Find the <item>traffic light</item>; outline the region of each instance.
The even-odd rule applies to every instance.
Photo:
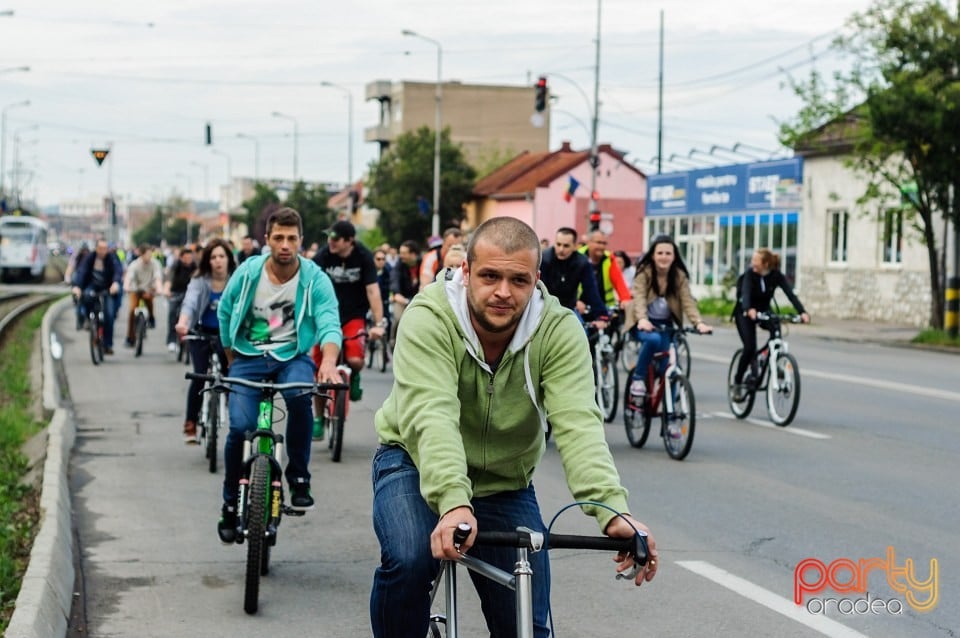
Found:
[[[542,112],[546,109],[547,93],[547,78],[544,76],[540,76],[535,86],[535,109],[537,113]]]
[[[206,123],[205,128],[205,145],[212,145],[212,127],[210,123]]]

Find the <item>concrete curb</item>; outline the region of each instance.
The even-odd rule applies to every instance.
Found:
[[[54,412],[48,428],[48,438],[46,458],[44,462],[40,508],[42,521],[31,552],[29,564],[16,601],[14,612],[5,634],[6,638],[49,638],[66,635],[71,609],[75,575],[73,555],[71,504],[68,476],[69,461],[75,438],[75,426],[67,410],[59,406],[59,391],[51,348],[52,323],[66,307],[72,306],[72,300],[68,297],[53,305],[45,314],[41,328],[41,337],[43,364],[43,399],[45,408]]]

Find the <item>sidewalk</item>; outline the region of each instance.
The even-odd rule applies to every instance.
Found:
[[[904,324],[878,322],[856,319],[841,319],[819,317],[813,317],[811,323],[803,326],[796,326],[796,330],[802,330],[803,334],[815,336],[823,339],[887,344],[892,345],[912,346],[911,341],[922,329]]]

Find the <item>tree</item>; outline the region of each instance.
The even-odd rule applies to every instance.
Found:
[[[395,245],[407,239],[421,241],[429,236],[431,230],[433,178],[434,146],[435,142],[434,131],[426,126],[398,137],[379,160],[371,163],[368,204],[380,211],[379,225],[386,237]],[[441,135],[440,224],[441,229],[460,222],[463,204],[470,198],[476,173],[464,158],[461,148],[451,142],[449,129],[445,129]],[[425,213],[418,204],[418,198],[427,204]]]
[[[937,245],[935,227],[939,218],[956,226],[960,220],[953,192],[960,196],[960,177],[956,172],[956,153],[960,146],[960,23],[940,3],[930,0],[879,0],[865,12],[853,15],[849,20],[850,34],[836,38],[831,48],[853,57],[851,69],[834,74],[832,86],[816,71],[804,81],[790,81],[794,91],[804,102],[796,118],[781,125],[780,142],[792,147],[817,145],[816,137],[829,138],[839,134],[851,148],[846,164],[867,179],[866,189],[857,204],[882,203],[876,213],[886,213],[892,196],[903,202],[905,218],[909,219],[927,247],[932,301],[930,325],[940,330],[944,323],[944,309],[946,233],[942,247]],[[823,132],[833,127],[833,134]]]
[[[335,221],[333,213],[327,204],[329,195],[323,186],[308,186],[302,181],[298,181],[287,198],[285,205],[295,209],[300,213],[303,221],[303,231],[304,245],[308,246],[312,242],[319,241],[324,231]]]
[[[280,207],[279,198],[275,190],[265,183],[257,182],[254,186],[254,195],[249,199],[243,202],[242,206],[247,212],[245,220],[248,229],[248,233],[262,243],[262,239],[265,234],[265,219],[270,213]]]

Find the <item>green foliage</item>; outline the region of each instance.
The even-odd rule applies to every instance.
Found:
[[[35,533],[36,513],[33,508],[37,497],[34,488],[19,484],[26,469],[27,461],[20,451],[22,444],[39,430],[42,425],[33,421],[31,405],[32,398],[28,370],[35,333],[41,322],[44,309],[33,313],[5,342],[0,360],[0,376],[5,380],[0,389],[0,522],[0,626],[0,631],[4,630],[9,620],[29,558],[29,553]]]
[[[189,210],[189,203],[181,198],[175,197],[162,204],[156,206],[154,214],[145,224],[132,233],[131,238],[134,246],[144,243],[159,247],[162,238],[168,245],[179,246],[188,243],[186,219],[177,216],[181,211]],[[190,229],[191,241],[196,241],[199,236],[200,225],[193,224]]]
[[[262,244],[265,233],[266,219],[273,211],[280,207],[279,198],[275,190],[265,183],[257,182],[254,187],[254,195],[249,199],[243,202],[242,207],[248,212],[244,221],[248,228],[248,233]]]
[[[702,316],[712,316],[726,319],[730,317],[733,311],[735,305],[735,301],[729,300],[722,298],[711,297],[698,300],[698,310]]]
[[[953,347],[960,348],[960,338],[954,338],[950,337],[947,331],[943,330],[928,329],[922,331],[915,337],[911,341],[912,343]]]
[[[303,237],[305,246],[320,240],[324,230],[335,221],[335,216],[327,204],[329,195],[323,186],[309,186],[303,181],[297,181],[285,201],[281,203],[277,192],[267,184],[256,183],[254,196],[241,204],[247,212],[245,221],[248,227],[248,233],[262,244],[266,231],[266,221],[273,212],[284,206],[292,208],[300,213],[303,223]]]
[[[366,202],[380,211],[379,225],[388,240],[395,245],[407,239],[414,239],[421,242],[430,235],[432,211],[425,215],[418,210],[417,198],[421,197],[432,204],[434,148],[435,140],[434,131],[426,126],[399,136],[379,161],[371,163],[369,191]],[[475,170],[465,160],[460,147],[451,143],[449,129],[445,129],[441,135],[440,229],[459,224],[464,204],[469,200],[476,175]]]
[[[790,80],[791,87],[804,103],[794,120],[781,125],[780,138],[785,145],[815,149],[839,142],[850,143],[849,166],[868,180],[858,204],[874,214],[885,214],[890,208],[902,206],[907,220],[927,247],[932,299],[931,325],[942,328],[944,291],[939,262],[945,246],[937,246],[935,230],[938,216],[960,223],[959,207],[954,206],[950,192],[960,192],[955,158],[960,144],[960,77],[957,67],[960,56],[960,22],[944,5],[933,0],[878,0],[867,11],[851,16],[847,33],[835,40],[831,48],[853,60],[849,72],[835,74],[830,82],[815,70],[805,81]]]
[[[388,240],[380,228],[374,228],[368,229],[358,229],[358,239],[366,246],[372,250],[374,250]]]
[[[323,231],[331,225],[335,219],[333,213],[327,204],[329,196],[326,190],[321,186],[308,186],[302,181],[298,181],[284,203],[299,212],[303,220],[304,232],[303,230],[304,245],[308,245],[312,242],[321,241]]]

